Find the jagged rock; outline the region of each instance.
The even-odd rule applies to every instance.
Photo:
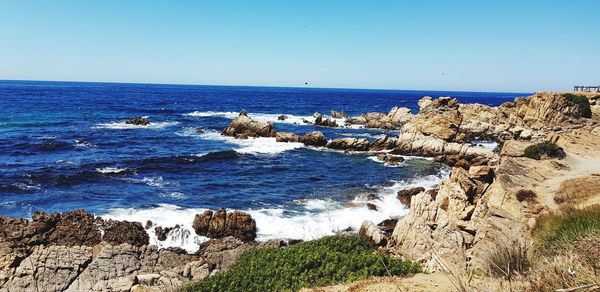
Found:
[[[256,235],[256,223],[249,214],[243,212],[237,211],[227,213],[225,209],[221,208],[215,212],[207,210],[202,214],[196,214],[193,224],[193,228],[198,235],[206,236],[210,238],[222,238],[228,236],[233,236],[244,241],[251,241],[255,239]]]
[[[377,159],[381,161],[385,162],[386,165],[392,166],[396,166],[403,162],[404,160],[404,158],[402,156],[386,154],[379,154],[378,156],[377,154]]]
[[[276,135],[276,141],[279,142],[299,142],[301,137],[296,134],[287,132],[277,132]]]
[[[147,245],[149,242],[149,237],[141,223],[137,222],[121,221],[111,220],[105,221],[104,233],[102,237],[102,240],[114,245],[125,243],[130,244],[134,246],[138,246]]]
[[[368,193],[370,194],[362,194],[358,196],[357,195],[357,200],[360,201],[368,201],[381,200],[382,198],[380,195],[372,193]]]
[[[254,121],[249,117],[245,111],[242,111],[222,133],[222,134],[226,136],[230,136],[234,137],[238,139],[242,139],[250,137],[274,137],[275,133],[273,124],[269,122],[258,122]]]
[[[331,113],[331,117],[337,119],[345,119],[349,117],[345,111],[336,111],[332,110]]]
[[[327,141],[323,133],[319,131],[314,131],[304,135],[300,138],[300,142],[301,142],[306,145],[313,146],[321,147],[326,145]]]
[[[241,254],[247,250],[255,246],[253,243],[247,243],[237,238],[230,236],[228,236],[223,238],[210,240],[202,244],[198,250],[197,254],[202,256],[211,267],[214,267],[214,269],[223,270],[227,269],[234,264]]]
[[[323,119],[323,117],[321,113],[317,112],[315,112],[313,116],[315,119],[314,124],[319,126],[332,127],[336,127],[338,126],[335,120],[333,120],[329,118]]]
[[[396,146],[397,139],[393,138],[387,136],[386,136],[379,138],[372,142],[370,150],[373,151],[377,151],[394,149]]]
[[[365,138],[338,138],[340,139],[335,139],[327,143],[326,147],[333,149],[349,151],[365,151],[369,150],[369,141]]]
[[[408,207],[410,207],[411,198],[416,195],[426,190],[422,187],[415,187],[409,189],[401,190],[397,192],[397,197],[400,202],[404,205]]]
[[[368,220],[363,222],[360,228],[359,232],[359,236],[364,237],[375,245],[378,246],[383,246],[388,242],[383,231],[371,221]]]
[[[150,123],[148,119],[143,117],[135,117],[130,119],[125,122],[127,124],[138,125],[142,126],[146,126],[150,125]]]
[[[398,221],[399,220],[395,218],[391,218],[383,221],[376,225],[382,232],[383,230],[384,235],[387,237],[391,236],[392,233]]]
[[[378,209],[376,205],[371,203],[367,203],[366,205],[369,210],[377,211]]]
[[[391,123],[397,126],[399,126],[407,122],[413,117],[411,113],[410,109],[403,107],[401,108],[397,107],[393,107],[389,112],[386,117]]]
[[[173,227],[168,227],[164,228],[160,226],[155,227],[155,229],[154,230],[158,240],[160,241],[164,241],[166,240],[169,233],[173,230],[179,228],[179,225],[177,225]]]
[[[447,141],[453,141],[457,136],[459,128],[462,122],[462,116],[458,109],[458,103],[455,99],[443,98],[437,98],[439,99],[432,100],[428,103],[424,102],[419,104],[426,104],[415,117],[405,124],[402,129],[405,132],[418,131],[428,136],[430,135]]]
[[[281,121],[283,121],[287,119],[289,117],[286,115],[280,115],[279,117],[278,115],[278,120]]]

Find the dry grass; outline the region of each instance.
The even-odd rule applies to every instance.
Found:
[[[600,177],[593,175],[585,177],[567,180],[562,182],[558,191],[557,190],[558,195],[554,199],[555,202],[560,205],[562,204],[577,205],[583,203],[591,197],[600,195]]]
[[[529,291],[555,291],[559,289],[564,289],[583,286],[593,284],[600,285],[600,277],[597,271],[588,263],[589,259],[584,258],[574,251],[566,251],[559,255],[540,258],[536,263],[527,279],[529,286]]]
[[[527,274],[531,266],[531,262],[529,256],[529,247],[527,243],[517,242],[512,243],[508,242],[497,244],[490,250],[486,261],[488,265],[488,272],[490,276],[503,278],[510,281],[516,276],[522,276]]]

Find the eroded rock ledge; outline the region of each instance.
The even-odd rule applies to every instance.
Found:
[[[286,246],[289,242],[276,240],[258,243],[254,241],[256,230],[255,222],[248,214],[236,211],[227,213],[223,208],[215,212],[209,211],[199,215],[195,225],[201,229],[199,234],[214,238],[202,244],[196,253],[190,254],[178,248],[159,249],[153,245],[149,245],[149,237],[141,223],[124,221],[106,220],[80,209],[71,212],[47,214],[42,212],[36,212],[31,219],[0,217],[0,291],[149,291],[143,289],[155,289],[151,291],[171,291],[176,290],[186,283],[202,279],[219,271],[228,269],[244,251],[253,248]],[[202,229],[204,225],[208,226],[207,232]]]

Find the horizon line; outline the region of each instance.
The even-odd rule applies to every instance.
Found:
[[[532,94],[536,92],[545,91],[543,90],[539,90],[528,92],[504,91],[484,91],[462,90],[442,90],[420,89],[409,89],[387,88],[373,88],[351,87],[310,87],[292,86],[270,85],[245,85],[223,84],[208,84],[186,83],[164,83],[142,82],[111,81],[92,81],[70,80],[53,80],[31,79],[0,79],[0,82],[6,81],[27,82],[45,82],[68,83],[88,83],[111,84],[147,85],[162,85],[185,86],[206,86],[229,87],[248,87],[271,88],[283,88],[306,89],[326,89],[349,90],[361,90],[384,91],[418,91],[441,92],[485,93],[503,93]]]

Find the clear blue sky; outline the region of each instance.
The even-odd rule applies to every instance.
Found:
[[[156,83],[298,86],[331,87],[503,91],[565,90],[576,84],[600,84],[600,1],[557,0],[551,1],[360,1],[345,0],[283,1],[55,1],[0,1],[0,79],[103,81]]]

